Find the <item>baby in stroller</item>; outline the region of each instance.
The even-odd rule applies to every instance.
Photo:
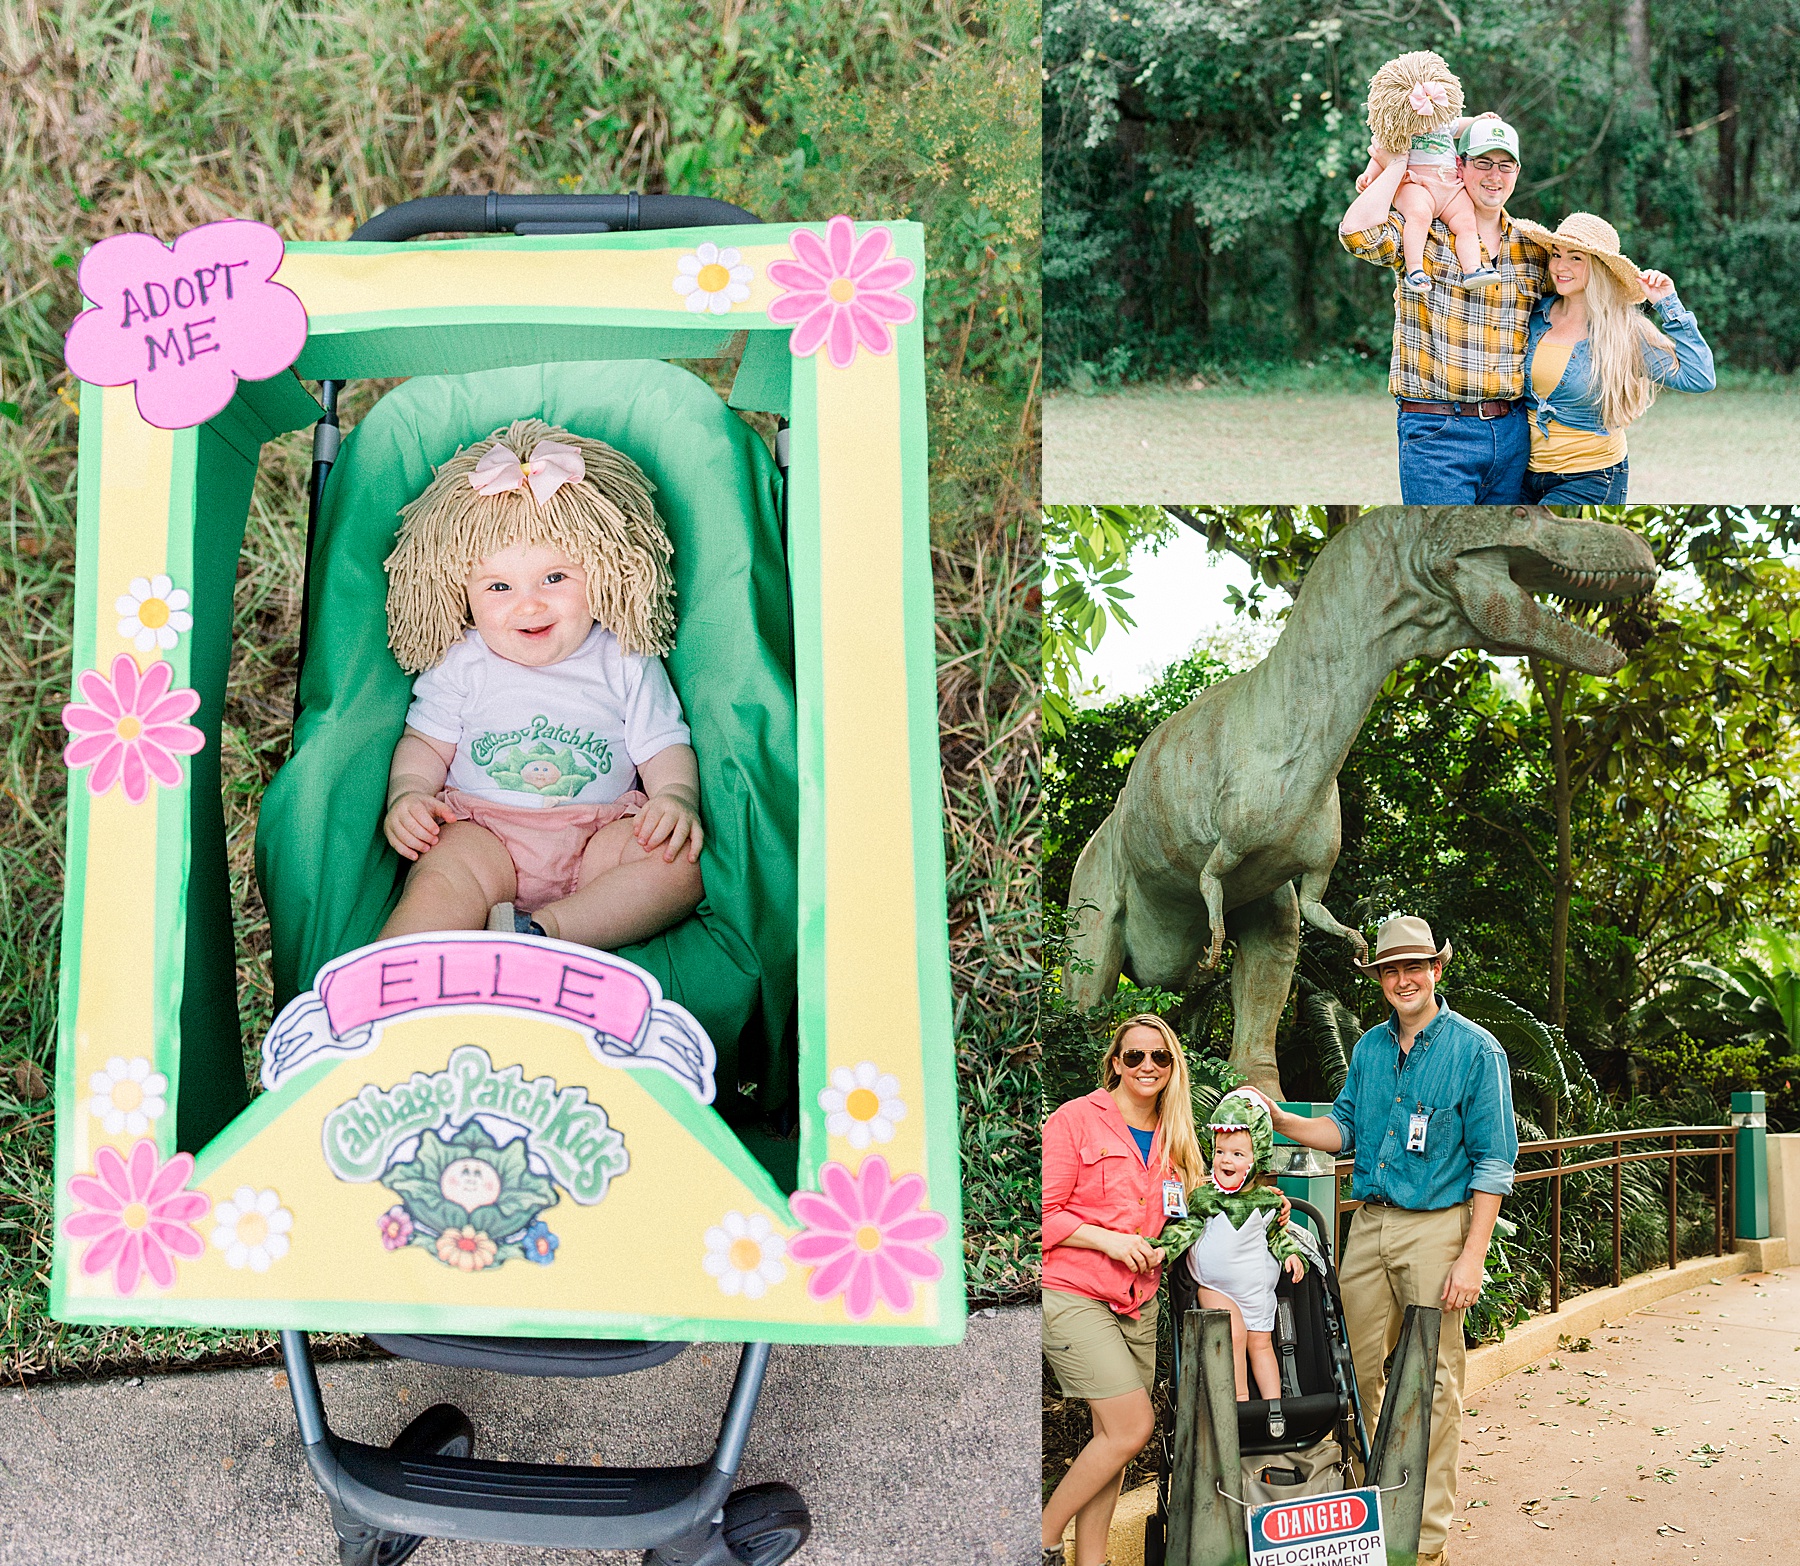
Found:
[[[1229,1311],[1231,1316],[1237,1400],[1248,1401],[1250,1375],[1263,1399],[1280,1399],[1282,1392],[1280,1369],[1271,1337],[1276,1317],[1276,1285],[1283,1266],[1297,1282],[1306,1270],[1301,1247],[1278,1217],[1283,1203],[1272,1173],[1273,1127],[1264,1099],[1251,1088],[1239,1088],[1223,1097],[1199,1137],[1209,1160],[1211,1182],[1187,1195],[1188,1216],[1166,1225],[1157,1243],[1172,1262],[1185,1253],[1187,1266],[1198,1287],[1198,1302],[1206,1308]]]
[[[383,829],[390,846],[414,865],[382,938],[429,931],[485,928],[550,936],[607,950],[645,939],[693,912],[702,895],[697,763],[681,708],[659,656],[674,644],[672,552],[641,469],[607,444],[527,418],[456,454],[403,512],[397,546],[387,560],[389,641],[402,668],[419,676],[392,761]]]

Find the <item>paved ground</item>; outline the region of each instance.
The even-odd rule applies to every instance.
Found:
[[[1044,499],[1050,503],[1383,503],[1399,501],[1394,404],[1380,393],[1293,392],[1252,394],[1141,387],[1085,398],[1069,394],[1048,398],[1044,416]],[[1630,500],[1635,503],[1790,503],[1800,500],[1800,394],[1725,389],[1704,396],[1664,395],[1632,431]]]
[[[1675,1295],[1593,1333],[1589,1351],[1559,1353],[1493,1383],[1473,1398],[1465,1416],[1459,1514],[1449,1552],[1456,1566],[1518,1566],[1525,1562],[1579,1562],[1583,1566],[1656,1566],[1670,1562],[1791,1563],[1800,1557],[1794,1499],[1800,1492],[1800,1266],[1773,1273],[1740,1276]]]
[[[814,1516],[814,1534],[795,1566],[1028,1566],[1037,1559],[1039,1330],[1036,1307],[975,1317],[958,1349],[774,1348],[740,1482],[781,1480],[799,1487]],[[265,1369],[48,1386],[0,1394],[0,1562],[8,1566],[237,1566],[338,1560],[325,1506],[304,1465],[284,1378]],[[321,1366],[328,1416],[343,1434],[383,1445],[417,1412],[437,1400],[454,1401],[473,1417],[480,1456],[544,1461],[693,1462],[710,1450],[736,1358],[736,1349],[701,1345],[651,1372],[592,1382],[523,1380],[391,1360]],[[622,1566],[636,1556],[542,1551],[430,1541],[412,1558],[421,1566]]]

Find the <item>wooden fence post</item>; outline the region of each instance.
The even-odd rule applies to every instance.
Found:
[[[1166,1556],[1167,1566],[1247,1566],[1248,1546],[1244,1509],[1237,1502],[1242,1490],[1236,1414],[1234,1361],[1229,1312],[1197,1310],[1185,1313],[1180,1324],[1181,1375],[1176,1391],[1176,1430]]]
[[[1415,1566],[1422,1516],[1442,1313],[1436,1308],[1408,1305],[1391,1364],[1368,1468],[1368,1482],[1384,1491],[1380,1499],[1389,1566]]]

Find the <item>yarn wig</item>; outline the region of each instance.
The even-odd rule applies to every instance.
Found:
[[[478,561],[516,544],[530,542],[560,548],[585,569],[590,613],[630,653],[661,656],[673,647],[675,625],[672,547],[651,499],[654,486],[634,462],[606,443],[533,419],[518,420],[444,462],[425,491],[400,512],[402,522],[395,549],[387,559],[389,644],[403,669],[415,675],[438,664],[471,623],[465,582]],[[560,485],[541,507],[527,484],[498,495],[478,495],[468,477],[491,447],[503,443],[524,463],[537,443],[546,438],[577,448],[585,463],[585,479]]]
[[[1373,140],[1386,151],[1399,154],[1409,150],[1412,137],[1447,128],[1463,115],[1464,99],[1461,83],[1441,56],[1429,50],[1405,54],[1385,63],[1371,79],[1366,113]],[[1422,85],[1442,88],[1443,103],[1431,102],[1429,112],[1421,114],[1410,101],[1413,91]]]

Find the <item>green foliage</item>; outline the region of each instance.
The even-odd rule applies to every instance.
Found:
[[[1454,7],[1322,6],[1303,0],[1241,0],[1197,7],[1182,0],[1052,0],[1044,7],[1046,330],[1052,381],[1077,385],[1110,360],[1132,379],[1332,351],[1386,364],[1392,335],[1392,274],[1351,259],[1335,235],[1368,153],[1363,111],[1369,77],[1388,58],[1411,49],[1439,49],[1463,82],[1469,111],[1497,110],[1520,131],[1524,163],[1511,211],[1553,225],[1569,210],[1597,211],[1615,224],[1635,261],[1671,272],[1721,357],[1740,367],[1800,368],[1800,324],[1786,304],[1800,289],[1800,41],[1787,0],[1675,0],[1647,7],[1647,55],[1633,54],[1622,7],[1549,0],[1468,0]]]

